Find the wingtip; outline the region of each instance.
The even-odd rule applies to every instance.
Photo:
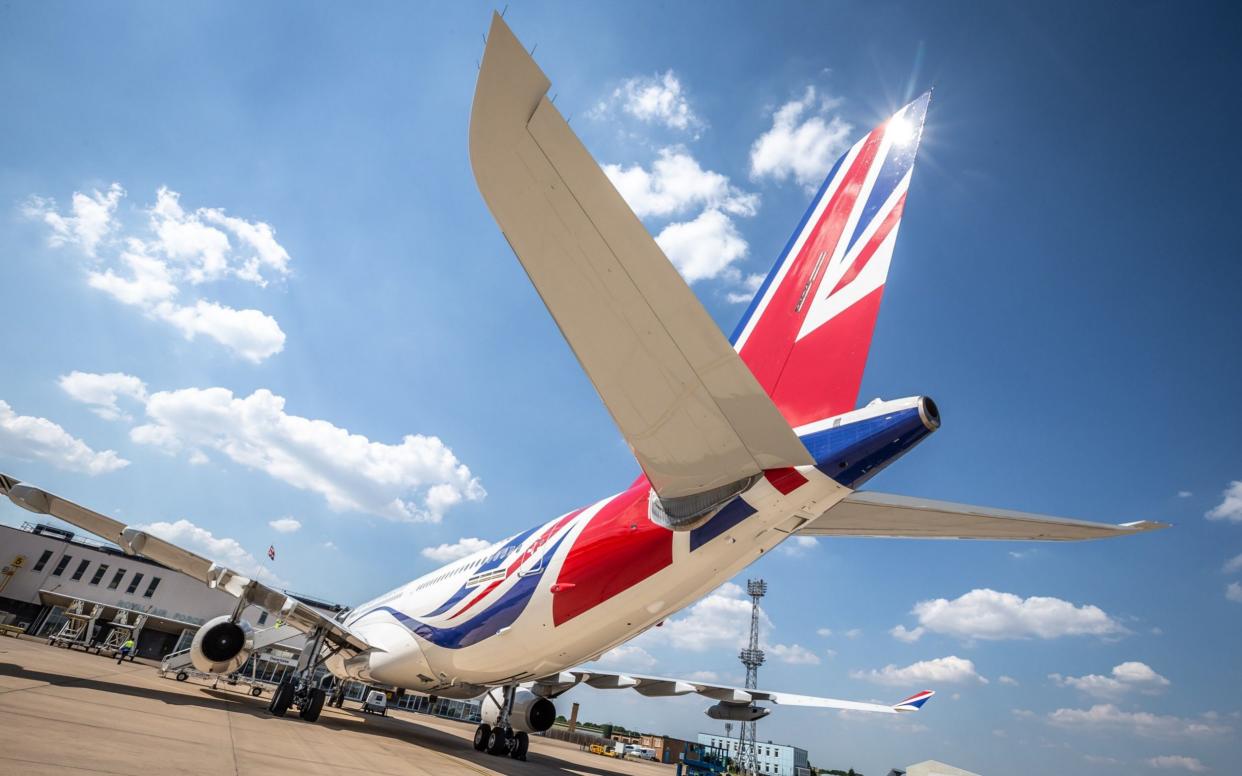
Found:
[[[894,711],[901,712],[914,712],[919,711],[922,707],[931,697],[935,695],[935,691],[931,690],[923,690],[893,705]]]

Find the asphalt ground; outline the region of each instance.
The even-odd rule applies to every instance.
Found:
[[[361,713],[351,701],[343,709],[325,708],[318,723],[305,723],[292,711],[281,719],[267,713],[268,693],[257,699],[248,695],[248,687],[159,678],[156,667],[140,663],[117,664],[113,658],[48,646],[43,640],[0,637],[0,774],[257,774],[384,774],[403,775],[547,774],[671,776],[674,766],[615,760],[579,750],[578,746],[533,736],[527,762],[477,753],[470,743],[475,725],[397,710],[384,717]]]

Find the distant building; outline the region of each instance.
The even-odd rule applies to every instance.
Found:
[[[932,760],[928,760],[909,766],[904,769],[893,769],[887,776],[978,776],[980,775],[947,764]]]
[[[655,761],[667,764],[672,764],[679,761],[689,742],[679,739],[661,735],[642,735],[638,743],[642,746],[655,750]]]
[[[776,744],[769,741],[757,743],[758,773],[773,776],[811,776],[807,750],[792,746]],[[729,758],[736,760],[738,752],[739,739],[735,737],[728,737],[716,734],[699,733],[697,739],[699,743],[723,749]]]
[[[145,614],[148,618],[136,643],[138,656],[157,659],[188,644],[197,628],[208,619],[232,612],[238,600],[223,591],[211,589],[199,581],[145,558],[128,555],[118,548],[95,541],[84,540],[70,531],[43,524],[26,525],[20,529],[0,524],[0,565],[5,570],[0,576],[0,623],[20,626],[32,635],[47,637],[55,634],[65,622],[64,610],[76,599],[103,606],[97,637],[101,639],[120,608]],[[257,607],[249,607],[243,616],[257,628],[272,626],[270,614]],[[295,654],[304,640],[299,636],[290,643]]]

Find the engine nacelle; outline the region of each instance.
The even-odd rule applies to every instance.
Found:
[[[509,723],[514,731],[532,733],[544,732],[553,726],[556,716],[555,704],[551,700],[536,695],[526,689],[519,689],[516,694],[514,705],[509,718]],[[503,696],[500,690],[492,690],[483,697],[480,712],[482,721],[494,726],[499,718],[500,704]]]
[[[227,674],[235,671],[243,665],[253,650],[254,632],[250,624],[242,619],[234,623],[229,615],[223,615],[207,622],[196,632],[190,648],[191,661],[196,669],[205,673]]]
[[[706,709],[705,713],[710,717],[717,720],[752,722],[766,716],[770,713],[770,709],[752,704],[741,704],[720,702]]]

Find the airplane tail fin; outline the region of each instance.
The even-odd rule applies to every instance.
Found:
[[[790,424],[794,428],[855,409],[858,394],[931,93],[926,92],[870,132],[837,161],[732,336],[733,345]]]

